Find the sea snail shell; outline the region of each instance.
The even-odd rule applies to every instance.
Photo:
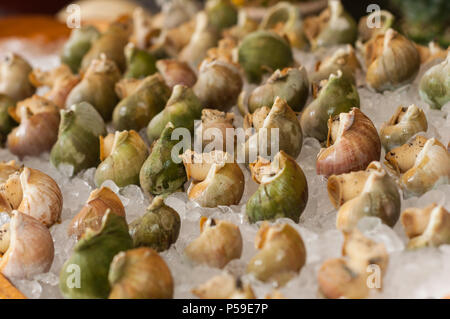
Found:
[[[370,119],[357,108],[353,108],[349,113],[341,113],[328,121],[328,126],[329,130],[328,135],[327,148],[320,151],[317,160],[317,174],[322,175],[329,176],[333,174],[341,174],[365,169],[370,162],[379,160],[381,151],[381,143],[376,129]]]
[[[202,299],[256,299],[250,283],[243,283],[240,278],[236,278],[232,275],[226,272],[215,276],[203,284],[196,287],[192,290],[192,293]]]
[[[20,122],[19,126],[13,129],[9,135],[7,141],[9,150],[14,154],[20,157],[28,155],[34,156],[50,150],[57,139],[60,119],[59,108],[48,100],[36,95],[18,103],[16,108],[9,113],[18,122]]]
[[[247,273],[253,274],[256,278],[264,282],[272,281],[279,285],[283,285],[299,272],[305,263],[306,259],[306,249],[300,235],[293,227],[288,224],[279,224],[270,226],[268,222],[264,222],[258,232],[255,241],[255,246],[259,251],[250,261],[247,268]]]
[[[211,267],[222,268],[226,266],[231,260],[240,258],[242,253],[243,245],[241,233],[239,227],[227,221],[211,219],[204,217],[200,218],[200,236],[190,243],[185,249],[185,253],[188,258],[198,264],[205,264]]]
[[[11,175],[5,183],[0,186],[0,197],[6,199],[12,209],[16,209],[22,213],[30,216],[36,219],[45,225],[49,227],[60,220],[63,203],[62,193],[54,180],[47,175],[37,170],[25,167],[21,172],[17,172]]]
[[[395,89],[413,80],[420,68],[420,56],[414,44],[409,40],[392,29],[388,29],[385,34],[379,34],[366,44],[365,57],[367,67],[366,80],[371,87],[378,91],[383,91],[389,89]]]
[[[372,162],[365,171],[354,172],[337,176],[333,175],[329,178],[327,187],[330,198],[333,204],[337,207],[342,204],[339,209],[337,219],[337,228],[346,231],[348,231],[356,227],[358,220],[365,216],[372,216],[379,217],[383,222],[392,227],[395,225],[400,215],[400,196],[395,182],[381,166],[380,162]]]
[[[428,127],[427,120],[423,110],[422,110],[412,103],[408,108],[400,106],[390,120],[383,125],[380,130],[380,136],[383,147],[388,151],[395,147],[401,146],[405,143],[415,134],[422,131],[426,132]]]
[[[245,182],[244,176],[239,166],[228,153],[220,151],[215,151],[208,153],[200,154],[187,150],[182,156],[183,162],[185,166],[188,177],[192,176],[194,180],[188,190],[189,199],[194,200],[203,207],[216,207],[220,205],[235,205],[239,204],[243,194]]]
[[[0,271],[7,277],[28,278],[36,274],[48,272],[54,259],[54,247],[52,238],[48,229],[41,223],[37,220],[18,211],[14,211],[9,225],[9,229],[3,227],[4,232],[0,232],[0,247],[7,248],[6,251],[0,251],[0,253],[4,252],[4,255],[0,257]],[[3,241],[10,241],[5,243]]]
[[[431,205],[422,209],[414,208],[410,208],[404,211],[401,216],[401,221],[407,235],[410,239],[408,244],[408,248],[413,249],[428,246],[438,246],[444,244],[450,244],[450,213],[443,207],[432,203]]]
[[[88,228],[97,231],[100,229],[103,217],[109,209],[113,213],[119,216],[125,217],[125,209],[119,197],[111,190],[107,187],[103,187],[92,191],[86,203],[78,214],[71,221],[68,231],[69,236],[76,235],[77,239],[80,239]]]
[[[330,259],[324,262],[319,270],[318,275],[319,291],[327,298],[339,298],[343,297],[350,298],[365,298],[369,293],[370,289],[367,283],[370,272],[367,271],[369,265],[374,264],[379,266],[381,270],[381,274],[384,274],[388,263],[388,255],[385,246],[377,243],[364,236],[356,229],[351,232],[344,234],[345,239],[343,247],[343,258],[338,258]]]

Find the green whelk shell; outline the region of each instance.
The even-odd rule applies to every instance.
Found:
[[[120,73],[115,64],[112,60],[107,59],[105,55],[103,55],[98,59],[93,60],[92,63],[87,70],[82,80],[70,92],[66,100],[66,107],[82,102],[89,102],[98,111],[105,121],[108,121],[118,100],[115,90],[115,84],[120,78]]]
[[[243,68],[249,81],[253,83],[261,82],[261,77],[266,73],[292,65],[294,61],[292,51],[290,45],[285,39],[273,32],[264,30],[260,30],[247,35],[243,40],[238,49],[238,59],[239,63]]]
[[[177,240],[179,234],[181,222],[180,217],[176,211],[170,207],[164,204],[164,198],[161,196],[156,196],[144,215],[135,220],[129,225],[130,229],[130,234],[133,239],[134,247],[139,247],[144,246],[152,248],[159,252],[166,250]]]
[[[306,71],[303,67],[298,68],[287,68],[275,71],[265,84],[258,87],[250,94],[248,101],[248,109],[251,114],[257,109],[264,106],[271,107],[274,103],[277,96],[285,100],[294,111],[299,112],[303,109],[309,94],[309,83]]]
[[[348,112],[354,107],[359,108],[360,104],[359,96],[355,85],[346,76],[345,78],[339,70],[337,75],[332,74],[320,90],[316,99],[307,106],[303,112],[301,118],[301,124],[303,131],[306,136],[314,137],[320,141],[325,141],[328,133],[328,127],[327,123],[329,118],[344,112]]]
[[[76,28],[72,30],[70,37],[63,47],[61,55],[61,62],[69,66],[73,73],[77,73],[80,67],[82,60],[84,56],[89,50],[93,42],[98,38],[100,34],[98,30],[94,26],[88,25],[80,28]]]
[[[157,71],[156,66],[156,59],[151,53],[141,49],[137,48],[133,43],[129,43],[125,48],[124,52],[126,60],[127,68],[124,78],[142,78],[152,74]]]
[[[8,113],[8,110],[10,107],[14,107],[15,104],[13,100],[6,95],[2,94],[0,94],[0,145],[5,141],[7,136],[14,126],[16,126],[15,123]]]
[[[118,130],[126,130],[133,129],[138,131],[142,128],[144,128],[155,115],[162,111],[170,96],[170,88],[166,85],[164,79],[158,74],[157,74],[144,78],[133,93],[125,97],[115,108],[113,114],[113,125]]]
[[[219,31],[230,27],[236,24],[238,18],[238,14],[237,10],[230,0],[207,0],[205,8],[206,12],[211,25]]]
[[[63,267],[60,274],[60,288],[61,292],[65,298],[107,298],[110,290],[110,285],[108,281],[108,274],[111,262],[116,254],[123,251],[133,248],[133,243],[128,231],[128,226],[124,217],[113,214],[108,211],[102,219],[102,226],[99,231],[88,230],[81,240],[75,246],[72,255],[66,262]]]
[[[187,177],[182,163],[175,163],[172,159],[172,148],[180,142],[171,138],[174,126],[169,122],[159,138],[153,146],[149,156],[144,163],[140,171],[140,184],[144,191],[153,195],[163,195],[172,193],[182,189]]]
[[[84,56],[81,63],[81,70],[84,71],[89,67],[92,61],[99,58],[103,53],[109,59],[115,62],[118,68],[123,72],[126,67],[126,61],[124,53],[124,48],[128,42],[131,31],[131,26],[130,19],[126,21],[117,21],[111,24],[106,31],[99,36],[92,44],[88,52]]]
[[[281,150],[271,163],[261,158],[255,163],[250,164],[250,168],[252,172],[253,179],[259,183],[260,185],[256,192],[250,197],[246,205],[246,214],[251,224],[261,220],[274,220],[278,218],[289,218],[296,222],[299,222],[299,218],[306,206],[308,195],[308,188],[306,178],[302,170],[295,160]]]
[[[148,125],[147,130],[147,136],[151,142],[160,136],[167,123],[171,122],[175,128],[180,127],[186,128],[193,132],[194,126],[194,120],[201,118],[202,105],[198,97],[194,94],[193,90],[183,85],[176,85],[173,89],[172,94],[163,111],[162,111],[153,118]]]
[[[98,187],[101,186],[104,181],[111,180],[119,187],[124,187],[131,184],[139,184],[139,172],[148,154],[147,147],[145,143],[136,131],[130,130],[132,131],[116,131],[112,148],[110,152],[100,165],[98,167],[95,174],[95,182]]]
[[[106,128],[103,120],[99,113],[95,110],[93,106],[86,102],[82,102],[77,104],[72,105],[69,109],[60,111],[61,116],[61,120],[59,128],[58,139],[51,151],[50,158],[53,165],[58,168],[61,164],[70,165],[74,168],[73,173],[76,174],[80,171],[98,165],[100,152],[99,136],[106,135]]]
[[[419,91],[421,98],[426,102],[434,109],[440,109],[445,104],[450,101],[450,53],[448,53],[446,60],[439,64],[429,69],[423,76],[420,82]]]

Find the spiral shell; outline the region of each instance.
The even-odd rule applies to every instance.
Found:
[[[365,216],[371,216],[378,217],[385,223],[391,227],[395,225],[400,215],[400,208],[401,202],[399,193],[395,182],[381,166],[380,162],[372,162],[365,171],[354,172],[336,176],[335,174],[329,177],[327,186],[329,197],[336,208],[339,208],[337,219],[337,228],[344,231],[348,231],[356,227],[358,220]]]
[[[142,247],[117,254],[112,261],[110,268],[108,277],[111,287],[111,291],[109,295],[109,299],[166,299],[173,298],[174,288],[174,282],[170,270],[164,260],[153,249]]]
[[[357,89],[351,80],[338,70],[336,74],[331,74],[327,80],[323,80],[318,83],[313,83],[313,88],[314,100],[303,110],[301,117],[301,124],[304,134],[315,138],[322,142],[326,140],[328,132],[327,123],[330,117],[336,116],[343,112],[349,112],[354,107],[360,108],[360,101]],[[320,90],[317,93],[316,89]]]
[[[81,210],[72,220],[67,231],[69,236],[75,235],[79,239],[82,237],[88,228],[97,231],[100,229],[103,216],[105,215],[108,210],[119,216],[125,217],[125,209],[120,199],[113,191],[106,187],[103,187],[92,191],[86,203]]]
[[[19,126],[13,129],[8,136],[7,140],[7,144],[10,151],[21,158],[28,155],[35,156],[50,150],[57,139],[60,117],[58,107],[46,99],[35,94],[34,96],[18,103],[15,109],[10,112],[11,116],[20,122]]]
[[[240,278],[236,278],[232,275],[227,272],[225,272],[216,276],[215,276],[203,284],[196,287],[192,290],[192,293],[202,299],[256,299],[252,288],[249,283],[243,283]]]
[[[259,229],[255,239],[255,246],[259,251],[250,261],[247,267],[247,273],[253,274],[256,278],[264,282],[274,281],[279,287],[283,285],[287,282],[301,270],[306,261],[306,249],[301,236],[293,227],[288,224],[279,224],[271,226],[265,221]]]
[[[241,42],[238,49],[238,57],[239,63],[244,70],[249,82],[254,83],[260,82],[263,75],[268,72],[271,73],[278,69],[282,69],[293,64],[293,55],[291,47],[287,41],[274,32],[265,30],[261,30],[248,34]]]
[[[118,130],[128,130],[132,129],[138,131],[146,126],[155,115],[162,111],[170,96],[170,88],[165,84],[164,79],[158,74],[145,77],[133,91],[127,93],[125,98],[118,103],[113,112],[113,125]]]
[[[434,204],[434,203],[422,209],[414,208],[410,208],[404,211],[401,216],[401,221],[407,235],[410,239],[408,246],[409,249],[415,249],[428,246],[437,246],[450,243],[450,213],[442,206]]]
[[[125,78],[143,78],[153,74],[157,71],[155,63],[156,63],[156,59],[151,53],[144,49],[141,49],[137,47],[131,42],[125,46],[124,52],[126,61],[126,71],[124,75]]]
[[[448,52],[446,59],[441,63],[429,69],[423,76],[420,82],[419,88],[419,92],[422,99],[426,102],[433,108],[437,109],[441,109],[443,105],[450,101],[450,52]]]
[[[54,257],[54,247],[52,238],[48,229],[39,221],[29,216],[18,211],[14,211],[7,231],[9,237],[8,247],[3,256],[0,257],[0,272],[8,278],[29,278],[37,274],[44,273],[49,271]],[[4,239],[5,233],[0,233],[0,245]]]
[[[164,200],[163,196],[156,196],[144,215],[133,221],[129,226],[131,235],[133,239],[134,246],[137,247],[145,246],[153,249],[159,252],[169,249],[171,245],[175,243],[179,235],[181,223],[180,217],[176,211],[170,207],[164,204]]]
[[[9,162],[8,165],[11,173],[5,181],[0,186],[0,208],[9,213],[13,210],[18,210],[22,213],[31,216],[49,227],[60,220],[62,208],[62,194],[56,182],[47,175],[37,170],[31,169],[26,167],[22,169],[16,166],[14,162]]]
[[[303,31],[303,26],[300,9],[298,7],[287,2],[280,2],[269,8],[263,18],[260,25],[260,29],[270,30],[268,29],[274,30],[281,35],[287,37],[292,46],[300,49],[305,47],[307,45],[307,41]]]
[[[196,69],[200,62],[205,58],[207,54],[207,50],[215,46],[219,40],[219,36],[212,24],[206,12],[199,12],[196,17],[196,25],[195,30],[191,37],[189,42],[183,49],[178,56],[179,60],[188,63],[191,68]]]
[[[341,44],[351,44],[355,42],[357,35],[357,27],[356,23],[350,14],[346,12],[340,0],[328,0],[328,8],[323,11],[320,15],[306,18],[304,22],[304,27],[305,33],[313,49]]]
[[[419,196],[439,185],[444,184],[448,184],[450,180],[450,155],[447,149],[436,143],[434,138],[427,140],[427,141],[415,160],[413,167],[406,171],[402,176],[400,180],[400,184],[406,191],[407,195]]]
[[[385,34],[379,34],[367,43],[365,51],[365,59],[367,68],[366,81],[371,87],[378,91],[394,89],[412,81],[418,72],[420,67],[420,56],[416,48],[412,42],[392,29],[388,29]]]
[[[151,120],[147,127],[147,136],[151,142],[159,138],[162,132],[168,123],[171,122],[175,128],[182,127],[187,129],[193,132],[194,128],[194,120],[200,119],[201,115],[202,105],[200,101],[191,88],[181,85],[176,85],[173,89],[170,97],[164,109]]]
[[[322,175],[329,176],[333,174],[337,175],[354,171],[365,169],[370,162],[379,160],[381,152],[381,142],[375,127],[368,117],[361,112],[358,108],[353,108],[349,113],[341,113],[333,118],[330,118],[328,123],[329,131],[328,135],[327,148],[320,151],[317,158],[317,174]]]
[[[88,229],[83,237],[78,241],[73,249],[71,257],[66,261],[61,270],[60,275],[59,285],[62,295],[66,298],[88,299],[89,298],[107,298],[111,289],[108,279],[108,275],[113,258],[120,252],[128,250],[133,248],[132,240],[128,232],[128,226],[124,217],[116,215],[108,210],[102,219],[101,227],[96,231]],[[74,278],[73,274],[79,274],[78,283]]]
[[[139,172],[148,154],[147,147],[145,143],[136,131],[132,130],[129,131],[115,132],[113,144],[110,150],[109,154],[103,154],[107,156],[98,167],[95,173],[95,183],[99,188],[105,180],[112,180],[120,187],[124,187],[131,184],[139,184]],[[102,139],[99,143],[103,144]]]
[[[203,109],[201,118],[202,122],[195,132],[197,135],[202,137],[202,147],[208,147],[208,145],[214,145],[215,150],[227,150],[227,144],[234,145],[229,143],[234,141],[234,128],[233,123],[234,117],[234,113],[227,113],[212,109]]]
[[[173,59],[161,59],[156,62],[156,67],[168,86],[173,89],[174,86],[178,84],[184,85],[188,87],[192,87],[196,83],[197,79],[195,72],[191,69],[187,63],[183,62]]]
[[[91,63],[102,55],[105,55],[109,60],[113,61],[121,71],[124,71],[126,67],[126,61],[124,53],[124,48],[128,42],[128,39],[131,34],[132,28],[131,18],[126,17],[123,19],[119,19],[110,24],[107,30],[98,37],[92,44],[88,52],[83,57],[81,64],[81,72],[85,72],[90,67]]]
[[[79,76],[73,74],[68,66],[64,64],[50,71],[42,71],[39,69],[34,69],[29,75],[31,83],[36,87],[45,86],[50,87],[50,90],[46,93],[45,93],[44,97],[51,101],[60,108],[64,108],[66,104],[67,97],[72,89],[77,85],[80,80]]]
[[[115,85],[121,77],[120,72],[113,60],[108,59],[106,55],[102,54],[98,59],[93,59],[89,66],[85,72],[83,78],[70,92],[66,100],[66,107],[82,102],[89,102],[98,111],[105,121],[108,121],[111,117],[114,108],[118,100],[115,90]]]
[[[294,111],[299,112],[303,109],[309,94],[309,83],[307,74],[304,67],[298,68],[285,68],[281,70],[276,70],[266,82],[266,83],[253,90],[248,97],[248,106],[239,106],[242,108],[248,107],[248,112],[253,113],[259,108],[264,106],[269,107],[273,105],[277,97],[285,99],[287,103]],[[241,99],[245,99],[247,97],[241,97]],[[247,113],[245,109],[243,114]],[[246,94],[244,90],[242,94]]]
[[[101,136],[106,135],[106,127],[102,118],[92,105],[86,102],[72,105],[70,108],[60,111],[61,115],[61,119],[57,141],[51,150],[50,159],[53,165],[58,168],[62,165],[70,165],[73,169],[72,173],[76,174],[84,169],[97,166],[100,162],[99,157],[100,153],[99,138]]]
[[[308,198],[308,187],[306,178],[300,166],[288,155],[281,150],[274,158],[272,162],[261,158],[256,162],[250,164],[250,169],[252,174],[252,178],[260,185],[255,193],[249,199],[246,205],[246,214],[251,224],[260,220],[273,220],[279,218],[290,218],[297,223],[306,206]]]
[[[337,74],[339,71],[342,72],[343,76],[352,82],[355,82],[355,75],[357,71],[361,66],[356,56],[355,51],[351,45],[347,45],[345,48],[341,48],[335,51],[332,55],[317,63],[315,67],[315,72],[311,74],[310,78],[311,82],[317,82],[328,79],[331,74]]]
[[[201,264],[205,264],[211,267],[220,268],[224,268],[231,260],[240,258],[241,256],[243,245],[241,233],[239,227],[227,221],[211,219],[204,217],[200,218],[200,236],[193,241],[186,247],[185,252],[186,256],[195,263]]]
[[[192,182],[187,192],[190,199],[195,201],[203,207],[216,207],[220,205],[238,205],[244,192],[245,178],[239,166],[228,153],[220,151],[215,151],[208,153],[198,154],[189,150],[182,155],[183,162],[185,166],[188,178],[191,176],[200,177]],[[204,169],[197,171],[197,164],[202,165]]]
[[[93,42],[98,39],[100,33],[94,26],[90,25],[86,25],[79,28],[73,28],[70,36],[66,43],[65,43],[61,53],[61,62],[69,66],[72,72],[77,73],[80,67],[81,63],[84,56],[89,50]]]
[[[427,120],[424,112],[412,103],[408,108],[400,106],[388,122],[384,123],[380,130],[380,134],[381,142],[386,151],[389,151],[394,148],[402,145],[408,141],[412,136],[419,132],[426,132],[428,128]]]
[[[318,272],[319,291],[327,298],[331,298],[335,299],[345,297],[345,298],[358,299],[367,297],[370,291],[368,283],[370,273],[367,268],[372,265],[378,266],[380,270],[380,275],[384,274],[387,267],[389,257],[384,244],[378,244],[363,235],[359,230],[356,229],[351,232],[344,233],[343,258],[330,259],[324,262]]]
[[[19,55],[11,52],[8,52],[0,62],[0,94],[5,94],[15,101],[19,101],[30,97],[35,91],[35,89],[30,82],[28,77],[32,69],[28,62]]]
[[[268,157],[273,158],[278,150],[284,151],[295,159],[300,154],[303,141],[302,129],[299,121],[295,113],[286,102],[283,98],[276,97],[274,104],[270,109],[266,107],[259,108],[254,114],[248,114],[245,118],[245,125],[252,126],[256,129],[256,133],[249,137],[244,146],[246,156],[246,160],[252,162],[256,156]],[[273,141],[278,142],[278,149],[273,150]]]
[[[145,193],[155,195],[167,195],[178,191],[183,190],[183,186],[186,181],[186,174],[182,163],[173,161],[172,154],[174,146],[180,142],[172,137],[174,131],[174,127],[170,121],[162,132],[160,137],[153,145],[150,154],[143,164],[139,174],[140,185]],[[177,155],[182,151],[180,150]]]
[[[243,84],[239,71],[235,66],[230,63],[220,60],[213,60],[211,61],[207,59],[203,61],[199,68],[199,72],[198,79],[193,88],[194,92],[202,103],[203,107],[213,108],[225,111],[235,105],[239,94],[241,92]]]

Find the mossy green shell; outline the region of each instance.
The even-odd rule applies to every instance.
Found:
[[[107,298],[110,291],[110,285],[108,279],[108,275],[111,262],[117,253],[133,248],[133,243],[128,231],[128,227],[125,218],[111,213],[107,213],[102,220],[102,228],[97,232],[88,232],[75,246],[71,257],[67,260],[62,269],[60,275],[60,290],[65,298],[85,299],[100,298]],[[76,275],[79,275],[79,287],[77,287]]]

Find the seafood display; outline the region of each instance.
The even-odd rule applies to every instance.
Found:
[[[409,269],[407,265],[436,259],[430,273],[450,267],[450,127],[450,52],[434,43],[426,46],[393,29],[395,17],[385,10],[355,20],[339,0],[329,0],[322,11],[306,14],[296,3],[280,1],[263,9],[257,18],[241,1],[207,0],[203,9],[195,1],[170,1],[162,5],[162,10],[155,15],[139,7],[102,25],[84,24],[74,29],[60,48],[57,65],[43,66],[19,52],[7,52],[0,61],[0,298],[166,299],[179,298],[229,299],[284,298],[440,298],[450,293],[450,287],[435,289],[436,277],[419,276],[418,290],[403,288],[400,278],[416,275],[420,267]],[[381,22],[375,29],[369,23],[378,17]]]

